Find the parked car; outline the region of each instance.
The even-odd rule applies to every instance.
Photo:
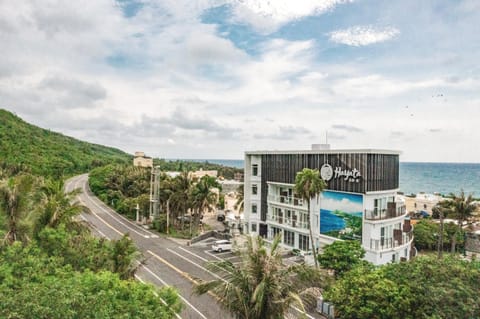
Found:
[[[212,250],[218,252],[227,251],[231,251],[232,247],[232,245],[230,241],[228,240],[218,240],[220,241],[215,241],[213,245],[212,246]]]

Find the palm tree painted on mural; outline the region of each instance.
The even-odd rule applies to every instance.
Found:
[[[314,259],[315,266],[318,267],[317,257],[317,253],[315,245],[312,231],[310,214],[311,200],[317,196],[326,188],[326,184],[324,180],[320,176],[319,171],[315,169],[304,168],[303,170],[297,173],[295,181],[295,185],[294,190],[297,196],[299,196],[307,202],[308,212],[308,225],[310,236],[311,247]]]

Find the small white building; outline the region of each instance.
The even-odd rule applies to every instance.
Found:
[[[134,156],[133,163],[134,166],[145,167],[152,168],[153,166],[153,159],[150,157],[145,156],[145,154],[146,153],[137,151]]]
[[[344,239],[352,239],[359,240],[366,252],[365,259],[377,265],[410,259],[412,253],[413,230],[405,208],[405,202],[396,195],[399,185],[399,152],[383,150],[341,150],[316,149],[308,151],[254,151],[245,153],[244,211],[247,232],[259,235],[271,240],[276,234],[280,234],[283,247],[290,249],[309,250],[312,244],[309,237],[309,221],[312,226],[315,247],[320,248],[337,240]],[[305,167],[319,170],[322,178],[327,182],[327,189],[319,196],[311,201],[310,213],[305,202],[294,194],[295,175]]]

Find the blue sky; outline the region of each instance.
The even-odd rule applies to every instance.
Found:
[[[141,150],[152,156],[168,158],[243,158],[244,150],[285,149],[308,149],[310,144],[324,142],[326,133],[333,148],[372,148],[401,150],[401,161],[480,162],[478,119],[480,115],[480,35],[480,2],[476,0],[453,1],[287,0],[268,1],[252,0],[165,0],[98,0],[85,3],[51,0],[21,2],[0,1],[0,40],[2,51],[0,62],[0,107],[14,112],[34,124],[85,140],[120,148],[130,153]]]

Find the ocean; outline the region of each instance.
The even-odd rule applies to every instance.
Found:
[[[400,162],[400,190],[406,194],[417,193],[421,192],[432,193],[437,192],[442,194],[457,193],[462,189],[468,194],[473,193],[474,197],[480,198],[480,164],[474,163],[438,163]],[[209,159],[197,161],[206,161],[217,164],[240,168],[244,168],[244,160],[231,160]]]

